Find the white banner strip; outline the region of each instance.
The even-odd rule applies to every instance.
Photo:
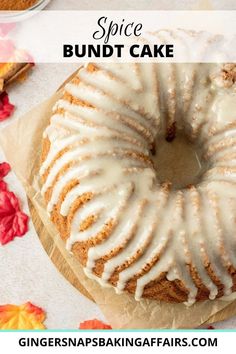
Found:
[[[84,62],[88,61],[97,62],[108,62],[112,61],[125,62],[236,62],[236,38],[235,33],[236,11],[47,11],[35,12],[31,11],[27,16],[14,13],[0,12],[0,26],[4,28],[9,23],[14,23],[14,28],[6,35],[4,31],[0,32],[5,34],[0,39],[0,62],[14,62],[33,61],[40,63],[53,63]],[[17,50],[13,54],[13,48]]]
[[[134,331],[121,332],[119,331],[94,331],[52,332],[48,331],[24,332],[8,332],[0,331],[0,344],[1,352],[14,353],[53,353],[101,353],[106,354],[115,353],[119,354],[134,353],[163,353],[186,353],[190,354],[195,353],[224,353],[231,354],[235,353],[235,332],[219,332],[214,330],[202,331],[151,331],[150,332]]]

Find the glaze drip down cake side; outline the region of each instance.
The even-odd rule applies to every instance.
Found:
[[[189,304],[202,300],[219,298],[236,291],[236,92],[236,64],[141,64],[90,64],[82,68],[66,87],[63,96],[56,104],[49,125],[44,132],[40,173],[42,184],[42,191],[51,219],[58,229],[67,247],[81,263],[88,277],[98,280],[100,284],[113,286],[118,293],[125,291],[134,294],[136,299],[146,298],[176,303],[185,302]],[[193,177],[187,167],[183,185],[166,176],[161,166],[168,158],[161,144],[168,144],[168,150],[181,138],[185,140],[186,149],[192,149],[199,164]],[[180,170],[184,171],[188,163],[187,159]]]

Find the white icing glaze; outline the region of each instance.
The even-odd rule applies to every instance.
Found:
[[[67,241],[68,250],[78,241],[88,241],[101,232],[105,224],[112,220],[113,226],[111,234],[100,243],[89,249],[87,264],[85,270],[87,275],[96,279],[105,287],[115,270],[124,265],[120,272],[116,287],[117,292],[123,291],[128,281],[139,274],[135,294],[136,299],[140,299],[146,285],[163,273],[170,282],[177,279],[183,282],[188,291],[188,304],[194,303],[197,293],[197,288],[190,273],[189,264],[196,270],[201,281],[209,291],[209,298],[214,299],[219,291],[207,271],[208,264],[224,286],[224,295],[230,295],[233,283],[228,271],[229,266],[236,267],[236,228],[235,224],[236,206],[236,149],[236,93],[235,86],[223,81],[220,75],[223,66],[216,64],[99,64],[96,71],[91,71],[83,67],[77,74],[80,83],[69,83],[66,87],[66,93],[90,105],[81,105],[61,99],[57,104],[49,126],[43,135],[50,140],[50,150],[39,171],[42,176],[47,173],[42,190],[43,196],[51,187],[52,189],[47,211],[51,212],[60,199],[63,190],[73,179],[78,182],[64,195],[60,211],[63,216],[72,217],[70,237]],[[198,143],[201,148],[201,158],[208,166],[199,183],[189,189],[174,190],[167,184],[160,184],[152,164],[151,149],[157,138],[156,149],[158,149],[159,138],[174,123],[194,143]],[[92,198],[71,216],[71,207],[78,198],[88,192],[93,194]],[[93,270],[96,261],[110,254],[114,255],[105,262],[102,278],[95,277]],[[92,215],[96,217],[94,223],[86,230],[80,232],[80,224]],[[165,30],[161,35],[165,42],[169,40],[171,33]],[[183,42],[185,34],[181,31],[175,35]],[[66,112],[58,113],[56,109],[61,109]],[[146,270],[150,263],[153,265]]]

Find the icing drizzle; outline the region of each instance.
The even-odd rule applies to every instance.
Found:
[[[117,268],[125,265],[120,272],[116,287],[117,292],[123,291],[128,281],[134,276],[138,276],[135,294],[136,299],[140,299],[147,284],[156,279],[164,272],[168,280],[180,279],[188,290],[188,304],[194,303],[198,289],[191,276],[188,264],[193,266],[202,282],[209,291],[209,298],[214,300],[219,290],[207,271],[207,264],[211,264],[211,269],[224,286],[224,295],[229,295],[232,291],[233,281],[227,269],[231,266],[236,267],[236,228],[235,224],[236,204],[235,194],[236,190],[236,95],[235,86],[223,85],[221,75],[222,65],[212,64],[96,64],[95,71],[83,66],[77,75],[78,82],[70,82],[65,88],[67,95],[76,99],[71,101],[64,98],[58,101],[49,126],[43,135],[50,140],[50,150],[40,169],[41,177],[49,170],[42,189],[43,196],[50,187],[52,191],[47,207],[50,214],[58,202],[64,187],[74,179],[80,181],[65,196],[60,212],[64,216],[70,215],[71,206],[77,198],[88,192],[93,193],[93,198],[73,214],[67,248],[71,249],[75,242],[89,240],[101,231],[104,225],[112,219],[114,227],[108,238],[88,250],[87,264],[85,269],[87,276],[94,277],[104,285],[109,285],[109,279]],[[188,189],[172,190],[168,183],[161,184],[156,177],[151,158],[151,147],[159,135],[163,134],[174,123],[193,141],[197,141],[202,150],[202,158],[208,162],[209,169],[202,177],[200,183]],[[101,278],[94,276],[93,269],[96,261],[110,254],[115,254],[105,262]],[[91,215],[96,216],[92,225],[84,231],[80,231],[81,224]],[[62,170],[69,162],[71,167]],[[153,265],[146,271],[148,263]],[[82,105],[75,100],[87,103]],[[55,177],[61,172],[60,179]]]

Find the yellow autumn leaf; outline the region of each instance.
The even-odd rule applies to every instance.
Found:
[[[46,329],[43,323],[46,317],[45,312],[40,308],[36,306],[29,302],[19,306],[9,304],[0,306],[0,329],[4,330],[13,330],[17,329],[21,330],[32,329]]]

